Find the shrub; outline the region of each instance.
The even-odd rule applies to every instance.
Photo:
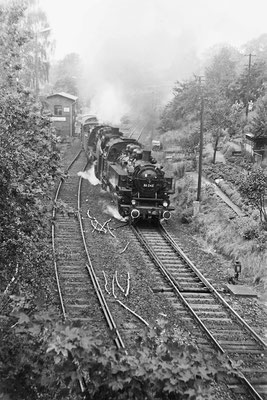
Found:
[[[144,331],[136,340],[136,351],[131,356],[110,346],[105,345],[98,333],[92,329],[88,330],[83,330],[76,324],[56,322],[53,316],[46,313],[39,313],[32,315],[30,319],[25,313],[19,312],[4,326],[0,327],[0,349],[1,357],[0,370],[1,378],[0,397],[11,400],[18,399],[18,393],[20,400],[49,400],[72,399],[79,400],[83,398],[90,400],[119,399],[155,399],[170,400],[176,398],[183,400],[194,398],[209,399],[213,396],[214,388],[214,380],[221,377],[226,369],[235,372],[223,355],[220,360],[222,364],[218,373],[216,356],[208,353],[202,353],[193,345],[185,344],[178,340],[165,329],[165,324],[161,320],[158,325]],[[77,384],[79,376],[82,376],[87,389],[83,397]]]
[[[181,222],[184,223],[190,223],[192,222],[193,214],[193,207],[190,207],[186,209],[181,213]]]
[[[236,219],[236,226],[238,234],[244,239],[246,240],[250,240],[256,238],[254,237],[258,237],[259,231],[259,224],[254,220],[250,217],[243,217],[245,218],[240,218]]]
[[[184,162],[180,162],[178,163],[177,163],[176,167],[173,173],[174,177],[178,179],[179,178],[183,178],[185,173],[185,164]]]

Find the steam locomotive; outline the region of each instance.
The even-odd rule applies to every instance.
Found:
[[[157,221],[161,219],[168,220],[171,216],[171,212],[174,208],[170,206],[170,194],[174,193],[174,185],[173,178],[165,175],[163,169],[152,156],[150,150],[144,150],[141,144],[135,139],[124,137],[122,132],[117,128],[106,125],[102,125],[97,123],[93,124],[89,120],[89,126],[86,122],[81,125],[81,134],[83,146],[90,161],[94,163],[95,174],[101,183],[103,189],[111,192],[117,200],[118,210],[121,216],[127,218],[132,222],[140,219]]]

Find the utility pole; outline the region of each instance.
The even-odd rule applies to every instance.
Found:
[[[199,152],[199,159],[198,178],[197,197],[197,201],[199,202],[201,198],[201,188],[202,168],[203,148],[203,124],[204,104],[204,100],[202,84],[202,76],[199,76],[198,78],[200,86],[200,99],[201,103],[200,114],[200,133]]]
[[[250,87],[251,80],[250,82],[251,74],[251,62],[252,56],[256,56],[251,53],[247,55],[244,55],[249,57],[248,72],[247,88],[246,95],[246,122],[248,118],[249,103]]]

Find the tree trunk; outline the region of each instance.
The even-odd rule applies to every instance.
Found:
[[[219,136],[216,136],[216,138],[214,146],[213,158],[212,163],[215,164],[216,156],[217,149],[219,140]]]

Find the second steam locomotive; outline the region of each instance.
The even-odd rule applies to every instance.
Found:
[[[117,201],[118,206],[118,210],[121,216],[136,221],[140,219],[156,221],[162,219],[168,220],[171,216],[172,207],[170,205],[170,194],[174,193],[174,185],[173,178],[166,175],[163,169],[151,155],[151,150],[144,150],[141,144],[135,139],[125,137],[119,129],[111,126],[98,124],[94,118],[87,118],[81,126],[81,134],[84,148],[88,157],[94,164],[95,174],[101,183],[103,189],[108,190],[113,194]]]

